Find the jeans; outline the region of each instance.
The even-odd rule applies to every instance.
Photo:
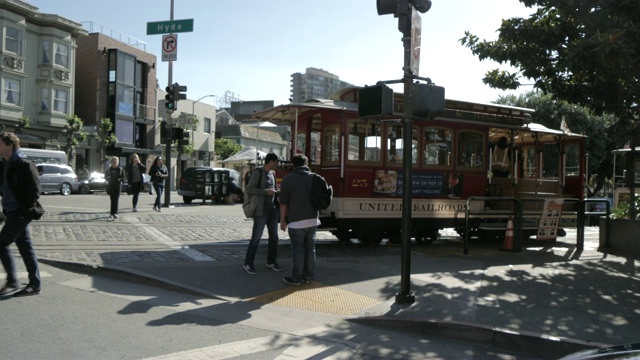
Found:
[[[14,242],[15,242],[27,270],[29,281],[28,285],[36,288],[40,288],[41,284],[39,269],[36,255],[32,245],[29,227],[30,218],[19,216],[17,213],[9,212],[5,214],[7,218],[3,227],[0,231],[0,260],[7,274],[7,284],[12,285],[12,284],[19,285],[18,280],[16,277],[16,270],[13,256],[9,247]]]
[[[315,244],[317,226],[307,228],[297,229],[288,228],[288,232],[290,239],[292,250],[293,267],[292,274],[293,280],[297,282],[309,281],[313,280],[316,261]]]
[[[131,188],[133,197],[132,202],[132,206],[134,209],[137,208],[138,201],[140,190],[141,192],[142,183],[140,182],[136,182],[131,184]]]
[[[268,249],[267,264],[271,264],[276,263],[277,254],[278,236],[278,221],[279,215],[274,207],[265,210],[262,216],[254,216],[253,218],[254,222],[252,232],[252,236],[248,246],[244,265],[251,265],[253,266],[259,243],[262,237],[264,231],[264,227],[267,226],[268,234]]]
[[[118,214],[119,201],[120,193],[120,188],[112,188],[111,187],[109,197],[110,195],[110,215],[114,215]]]
[[[163,184],[159,183],[153,183],[153,187],[156,193],[156,199],[154,205],[156,207],[160,208],[162,203],[161,200],[163,192],[164,186]]]

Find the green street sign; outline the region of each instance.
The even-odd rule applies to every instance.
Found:
[[[160,34],[165,34],[185,32],[193,32],[193,19],[185,19],[181,20],[174,20],[154,22],[147,22],[147,35]]]

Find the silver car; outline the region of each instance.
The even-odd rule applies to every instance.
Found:
[[[36,164],[38,170],[41,187],[41,191],[44,193],[59,193],[65,196],[77,191],[79,186],[78,178],[73,169],[69,165],[55,164],[45,164]]]

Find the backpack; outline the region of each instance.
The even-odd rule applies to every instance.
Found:
[[[319,175],[314,173],[312,181],[311,202],[314,207],[320,210],[327,209],[330,205],[332,201],[333,191],[332,187],[329,185],[323,177]]]

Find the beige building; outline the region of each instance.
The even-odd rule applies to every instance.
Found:
[[[0,27],[2,31],[2,45],[0,49],[0,86],[1,90],[0,105],[0,129],[18,132],[24,147],[51,149],[62,149],[66,143],[65,128],[67,117],[74,114],[75,98],[77,39],[84,37],[87,33],[80,24],[56,15],[39,13],[38,8],[18,0],[0,0]],[[29,127],[21,126],[27,119]]]

